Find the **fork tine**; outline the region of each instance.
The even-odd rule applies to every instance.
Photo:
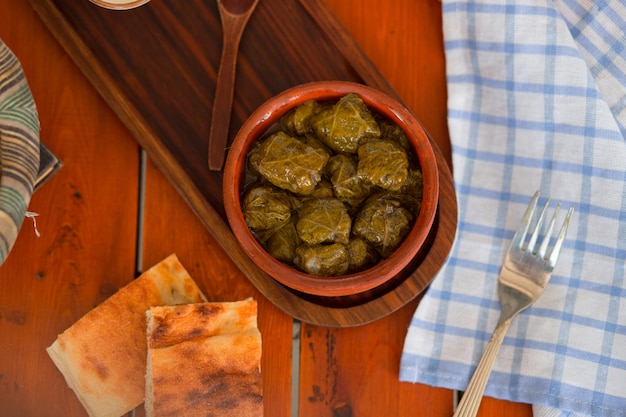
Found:
[[[535,254],[535,245],[539,235],[545,216],[548,206],[550,202],[550,198],[548,197],[541,212],[534,229],[531,238],[526,246],[526,250],[530,251],[531,253]]]
[[[537,256],[541,259],[546,259],[547,261],[546,255],[549,242],[556,222],[556,218],[561,206],[560,201],[557,205],[549,224],[541,244],[537,252]]]
[[[511,247],[517,247],[521,248],[523,243],[525,239],[529,228],[530,222],[535,210],[540,193],[538,190],[534,195],[526,210],[521,223],[514,236],[511,243]]]
[[[567,214],[558,236],[549,258],[548,263],[553,267],[555,266],[559,256],[567,231],[571,216],[572,216],[574,209],[572,206],[568,210]]]

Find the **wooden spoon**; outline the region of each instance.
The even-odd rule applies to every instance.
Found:
[[[224,162],[233,100],[237,57],[240,40],[245,27],[259,0],[217,0],[223,31],[223,46],[219,70],[218,71],[216,89],[213,106],[209,140],[209,151],[208,160],[210,170],[220,170]]]

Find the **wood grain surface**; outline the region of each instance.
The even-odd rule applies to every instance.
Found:
[[[293,320],[261,295],[212,235],[158,166],[143,156],[135,138],[44,25],[27,0],[0,0],[0,36],[20,59],[37,103],[42,126],[41,139],[62,159],[64,167],[35,194],[29,209],[40,214],[37,225],[42,237],[36,237],[29,220],[25,222],[12,253],[0,270],[0,417],[85,416],[85,412],[44,351],[56,335],[135,276],[174,251],[212,301],[254,296],[259,299],[259,322],[265,347],[262,361],[266,416],[452,416],[452,391],[396,381],[399,359],[405,332],[418,300],[374,323],[353,328],[335,329],[302,324],[299,338],[301,351],[291,352]],[[405,103],[418,115],[449,160],[449,146],[445,118],[446,103],[444,62],[439,1],[396,0],[393,7],[380,8],[378,0],[324,0],[352,37],[364,50]],[[532,416],[530,406],[485,398],[478,416]],[[292,415],[292,377],[296,379],[295,411]],[[291,355],[299,356],[298,367],[292,368]]]

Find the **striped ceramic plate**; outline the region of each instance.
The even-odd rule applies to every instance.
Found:
[[[19,61],[2,40],[0,40],[0,264],[4,262],[17,237],[20,228],[23,222],[37,176],[38,172],[40,155],[39,122],[35,104],[26,79]]]

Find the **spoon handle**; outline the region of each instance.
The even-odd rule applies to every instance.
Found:
[[[213,104],[212,115],[209,137],[209,150],[208,161],[210,170],[221,170],[224,162],[229,130],[234,90],[238,49],[240,38],[240,33],[239,36],[224,36],[224,41],[222,51],[220,64],[217,76],[216,90]]]

